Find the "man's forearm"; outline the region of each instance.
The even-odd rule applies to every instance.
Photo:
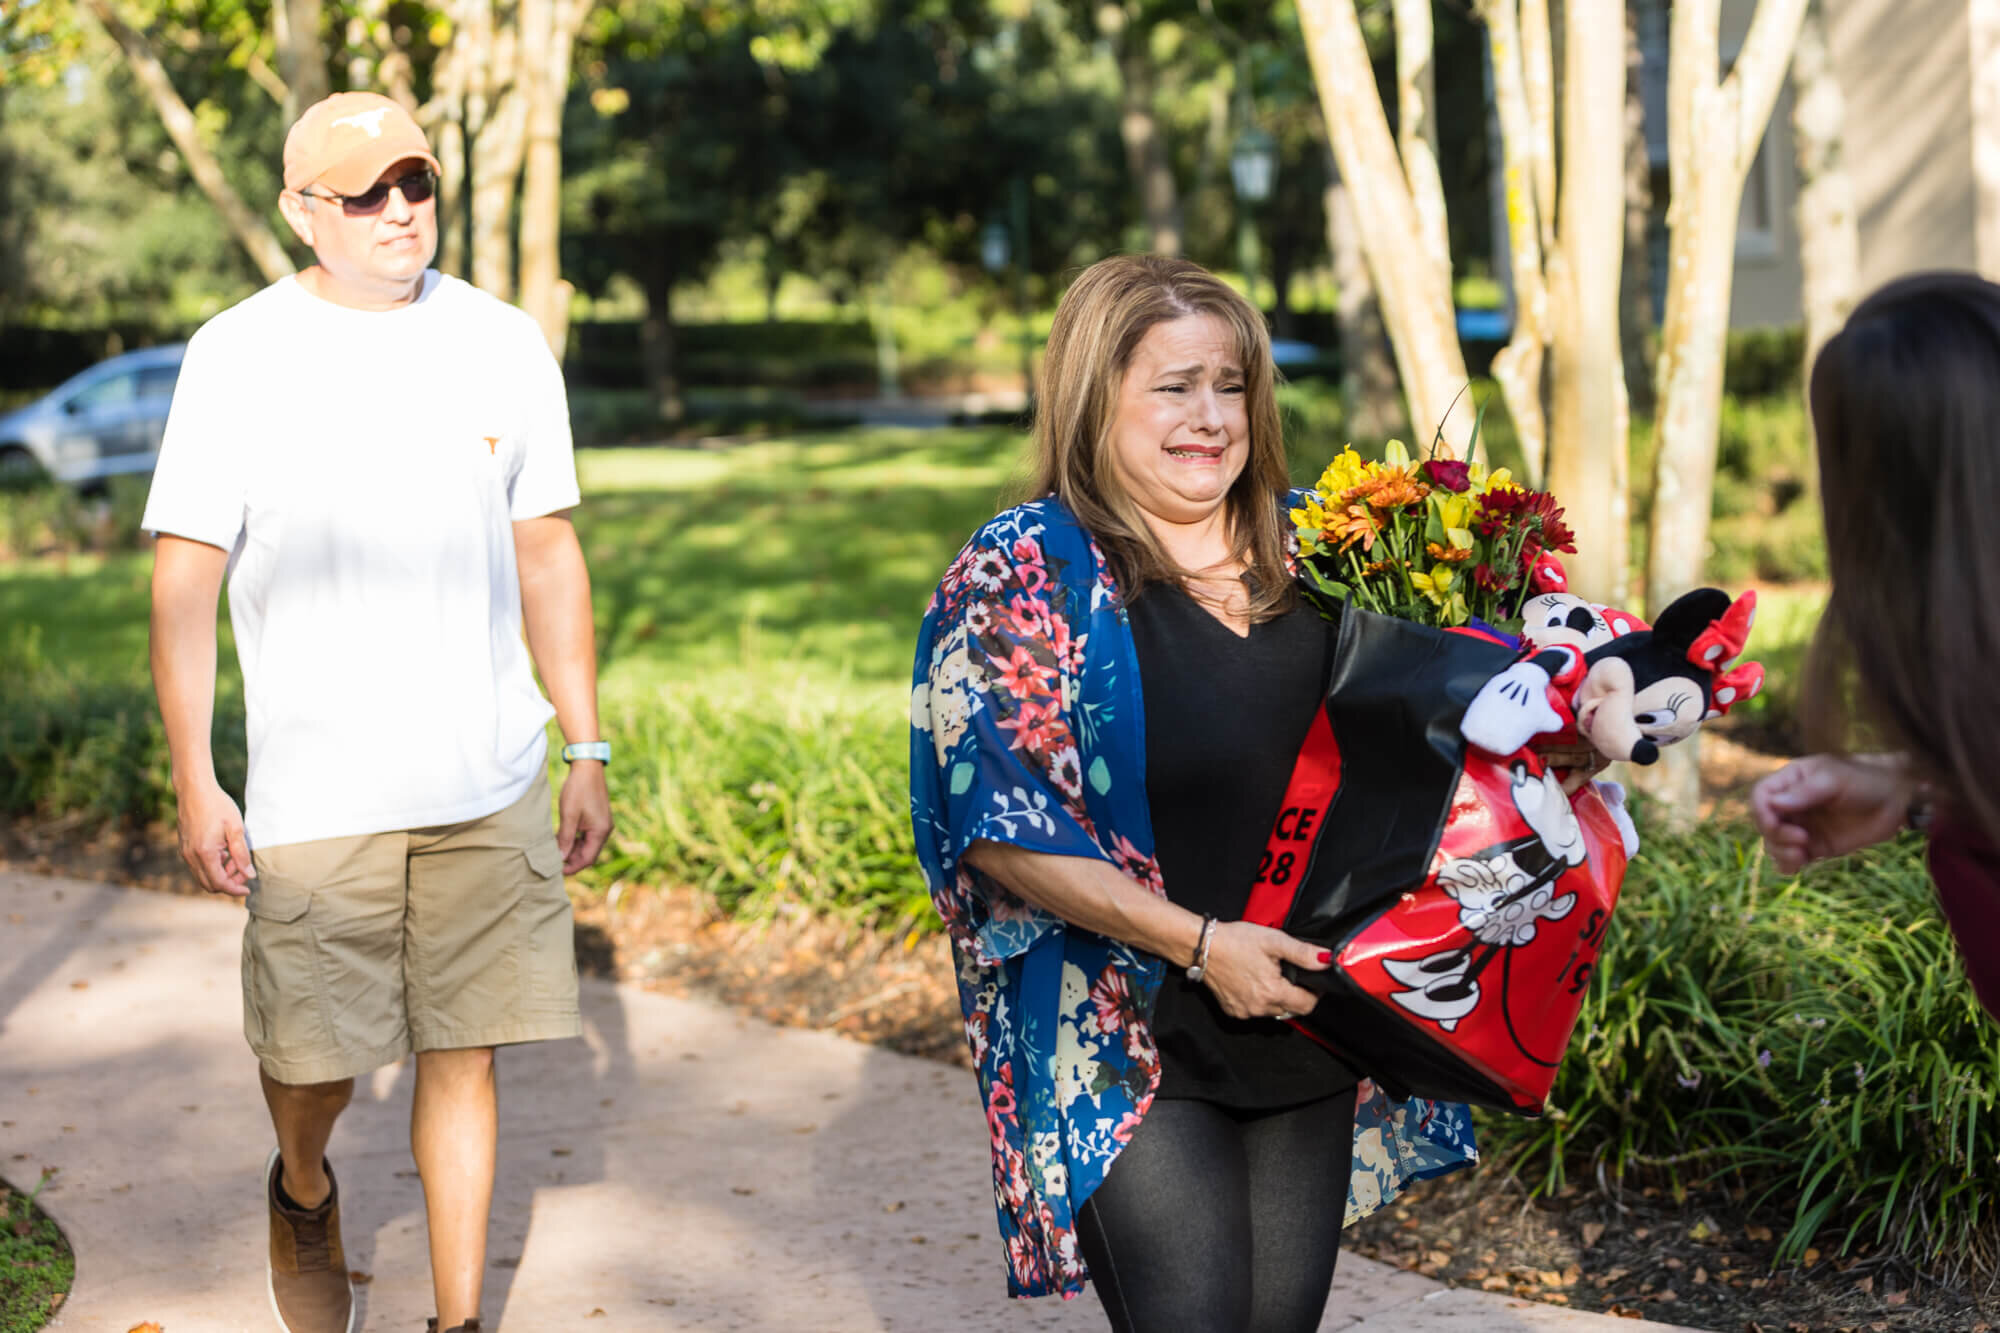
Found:
[[[580,545],[566,520],[559,530],[520,545],[519,554],[524,624],[529,648],[565,738],[572,743],[600,739],[594,626],[589,578]]]
[[[205,547],[190,551],[179,548],[199,545],[163,538],[157,551],[152,588],[150,664],[170,752],[173,782],[178,792],[188,783],[214,780],[211,738],[217,661],[216,602],[220,579],[220,564]]]

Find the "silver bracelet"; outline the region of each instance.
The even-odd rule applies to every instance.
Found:
[[[1207,966],[1213,933],[1218,921],[1214,916],[1204,915],[1193,963],[1186,969],[1187,979],[1198,984],[1203,980]]]

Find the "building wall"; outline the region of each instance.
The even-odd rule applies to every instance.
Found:
[[[1731,294],[1731,326],[1736,328],[1786,326],[1801,322],[1803,276],[1796,222],[1797,175],[1790,120],[1792,101],[1788,85],[1780,93],[1762,145],[1746,180],[1738,224],[1735,271]],[[1724,52],[1734,45],[1725,34]]]
[[[1972,165],[1971,74],[1966,0],[1839,0],[1827,5],[1828,42],[1846,101],[1845,160],[1853,177],[1859,209],[1862,293],[1900,274],[1934,267],[1974,268],[1977,207]]]

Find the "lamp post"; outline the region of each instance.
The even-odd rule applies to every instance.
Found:
[[[1255,208],[1270,198],[1276,173],[1276,144],[1268,133],[1253,125],[1242,130],[1231,151],[1230,168],[1235,194],[1238,201],[1238,233],[1239,263],[1244,275],[1249,300],[1256,307],[1257,257],[1253,215]]]
[[[1027,204],[1025,181],[1016,177],[1010,195],[1011,223],[997,219],[988,222],[980,232],[980,253],[983,267],[997,278],[1012,267],[1011,302],[1018,331],[1025,410],[1031,410],[1033,401],[1032,342],[1026,309],[1025,288]],[[1022,262],[1018,267],[1013,263],[1016,233],[1019,233]]]

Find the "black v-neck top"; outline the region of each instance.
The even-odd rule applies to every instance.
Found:
[[[1176,586],[1154,583],[1132,602],[1129,615],[1138,657],[1145,713],[1146,783],[1156,848],[1167,897],[1180,906],[1227,921],[1241,920],[1272,822],[1277,815],[1298,751],[1330,677],[1334,629],[1304,603],[1240,636]],[[1273,1109],[1332,1095],[1354,1086],[1357,1077],[1325,1049],[1277,1020],[1236,1020],[1225,1014],[1209,989],[1171,967],[1161,988],[1153,1029],[1161,1055],[1160,1097],[1207,1100],[1238,1109]]]

